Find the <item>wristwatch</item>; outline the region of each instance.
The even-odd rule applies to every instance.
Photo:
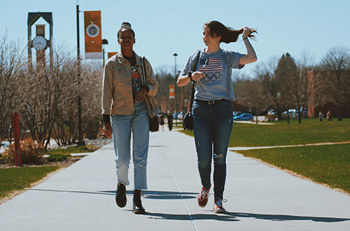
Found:
[[[190,71],[188,72],[188,76],[192,82],[193,81],[194,81],[192,78],[192,73],[194,72]]]

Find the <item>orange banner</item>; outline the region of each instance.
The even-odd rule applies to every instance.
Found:
[[[108,57],[108,58],[112,57],[112,56],[117,54],[119,52],[109,52],[107,53]]]
[[[175,98],[175,85],[169,85],[169,98],[171,99]]]
[[[85,58],[88,59],[102,59],[102,45],[101,24],[101,11],[85,11],[84,14],[84,20],[85,42]]]

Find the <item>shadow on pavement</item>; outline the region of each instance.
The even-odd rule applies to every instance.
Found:
[[[170,147],[167,145],[149,145],[149,147]]]
[[[180,193],[175,191],[143,191],[142,193],[146,199],[192,199],[197,197],[197,193],[185,192]],[[110,195],[114,196],[116,193],[116,191],[100,191],[94,192],[75,190],[66,190],[46,189],[30,189],[30,191],[40,191],[49,192],[70,193],[74,193],[89,194]],[[133,195],[133,191],[131,190],[127,190],[126,194],[129,195]]]
[[[278,214],[258,214],[252,213],[232,212],[228,212],[224,214],[191,214],[191,216],[188,214],[171,214],[161,213],[147,212],[146,216],[150,216],[149,219],[157,219],[180,220],[207,220],[230,221],[239,221],[239,218],[253,218],[262,220],[281,221],[310,220],[316,222],[337,222],[350,221],[350,218],[321,217],[307,216],[286,215]],[[143,191],[145,198],[150,199],[192,199],[197,197],[197,193],[189,192],[184,192],[180,193],[175,191]],[[113,196],[115,195],[115,191],[101,191],[93,192],[74,190],[66,190],[44,189],[30,189],[30,191],[56,192],[61,193],[74,193],[91,194],[95,194]],[[127,191],[127,195],[132,195],[134,191],[131,190]]]
[[[145,198],[150,199],[192,199],[197,197],[197,193],[189,192],[182,192],[182,193],[175,191],[142,191],[142,195],[143,194]],[[133,191],[131,190],[127,190],[126,194],[129,195],[133,195]],[[106,192],[114,194],[117,192],[113,191],[104,191],[102,192]]]
[[[145,198],[150,199],[192,199],[197,197],[197,193],[186,192],[182,192],[181,195],[179,192],[167,191],[144,191],[143,193],[145,197]]]
[[[147,212],[146,215],[150,216],[150,219],[158,219],[181,220],[189,220],[192,218],[192,220],[205,220],[228,221],[239,221],[239,218],[253,218],[262,220],[281,221],[295,221],[310,220],[316,222],[341,222],[350,220],[349,218],[345,218],[323,217],[301,216],[290,215],[270,214],[262,214],[246,213],[232,212],[228,212],[224,214],[191,214],[191,216],[188,214],[171,214],[159,213]]]
[[[241,213],[237,212],[239,213],[228,213],[234,216],[240,217],[244,217],[260,219],[266,220],[277,221],[282,221],[301,220],[311,220],[317,222],[341,222],[350,220],[349,218],[341,218],[327,217],[323,217],[303,216],[290,215],[270,214],[263,214],[245,213]]]
[[[148,212],[147,211],[146,216],[150,216],[149,219],[157,219],[176,220],[207,220],[226,221],[240,221],[234,216],[233,216],[226,214],[225,215],[221,214],[220,215],[214,214],[191,214],[191,218],[189,214],[172,214],[158,213]]]
[[[37,191],[50,192],[67,193],[75,193],[88,194],[92,194],[109,195],[115,195],[115,191],[103,191],[91,192],[87,191],[71,190],[65,190],[49,189],[31,189],[28,191]]]

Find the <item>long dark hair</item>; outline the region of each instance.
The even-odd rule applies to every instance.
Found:
[[[211,37],[212,36],[221,36],[221,38],[220,42],[230,43],[231,42],[236,42],[238,38],[239,35],[243,33],[243,28],[239,30],[235,30],[229,27],[227,27],[221,23],[217,21],[211,21],[204,24],[204,27],[208,27],[210,30]],[[256,33],[257,31],[253,29],[251,29],[251,31],[248,37],[256,37],[251,33]]]

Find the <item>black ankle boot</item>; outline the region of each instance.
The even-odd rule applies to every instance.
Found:
[[[137,189],[135,191],[134,189],[133,204],[133,212],[136,214],[145,214],[145,210],[143,206],[142,207],[141,196],[141,190]]]
[[[119,207],[123,207],[125,206],[127,202],[126,193],[126,188],[124,184],[118,183],[116,192],[116,196],[115,198],[116,202]]]

